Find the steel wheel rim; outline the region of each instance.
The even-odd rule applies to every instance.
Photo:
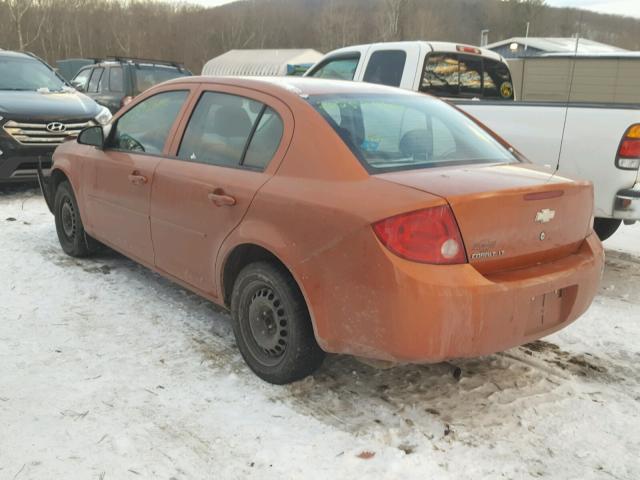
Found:
[[[270,286],[261,283],[250,290],[247,295],[249,299],[246,306],[243,336],[253,357],[264,366],[273,366],[278,364],[284,355],[288,344],[289,330],[289,321],[280,295]]]
[[[62,204],[60,212],[62,229],[64,234],[69,240],[73,239],[76,231],[76,227],[77,223],[75,210],[73,206],[69,197],[65,197]]]

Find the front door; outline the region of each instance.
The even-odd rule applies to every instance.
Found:
[[[151,228],[155,251],[156,267],[207,294],[217,296],[215,274],[216,255],[224,239],[241,221],[257,191],[271,176],[273,168],[272,158],[281,158],[286,148],[283,117],[292,128],[286,108],[270,97],[253,92],[250,98],[234,93],[243,90],[221,87],[228,92],[214,91],[203,91],[185,128],[182,138],[177,137],[174,146],[175,158],[163,160],[156,170],[152,192],[151,211]],[[265,99],[270,99],[271,105],[266,104]]]
[[[189,89],[161,92],[146,98],[126,112],[115,122],[103,150],[96,150],[87,163],[88,174],[92,180],[86,193],[87,217],[90,221],[89,230],[96,237],[141,262],[153,265],[153,253],[149,217],[149,205],[155,170],[162,159],[166,146],[189,94]]]

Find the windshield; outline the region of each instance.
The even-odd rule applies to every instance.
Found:
[[[9,58],[0,56],[0,90],[29,91],[35,91],[39,89],[47,89],[50,91],[59,91],[66,86],[65,82],[43,63],[34,59],[18,58]]]
[[[185,70],[180,70],[174,67],[156,65],[152,66],[137,65],[134,69],[135,75],[135,80],[137,93],[140,93],[162,82],[176,78],[186,76],[190,76],[189,72]]]
[[[483,163],[511,163],[519,161],[513,155],[477,123],[444,102],[423,95],[389,94],[357,95],[346,94],[313,96],[308,99],[311,105],[322,115],[370,172],[379,173],[396,170],[425,168],[445,165]]]

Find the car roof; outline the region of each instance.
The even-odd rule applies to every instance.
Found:
[[[33,57],[33,56],[25,53],[12,51],[2,50],[0,50],[0,57],[4,57],[28,59],[35,60],[37,61],[38,59]]]
[[[291,95],[300,97],[329,94],[377,94],[418,95],[417,93],[392,87],[369,83],[295,76],[273,77],[224,77],[202,76],[192,76],[169,80],[160,85],[166,85],[176,83],[189,83],[218,84],[248,88],[258,90],[266,93]]]

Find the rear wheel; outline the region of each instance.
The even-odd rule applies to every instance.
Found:
[[[73,257],[84,257],[88,256],[96,251],[100,244],[88,235],[84,230],[77,203],[71,186],[68,181],[63,181],[57,187],[54,200],[54,212],[56,229],[60,244],[64,252]]]
[[[620,226],[622,221],[618,219],[600,218],[594,218],[594,230],[602,242],[612,236],[617,230]]]
[[[249,265],[241,271],[234,284],[231,301],[231,310],[235,337],[242,356],[251,369],[261,378],[269,383],[286,384],[303,378],[314,372],[321,364],[325,355],[316,342],[307,307],[296,283],[289,273],[281,267],[265,262],[258,262]]]

